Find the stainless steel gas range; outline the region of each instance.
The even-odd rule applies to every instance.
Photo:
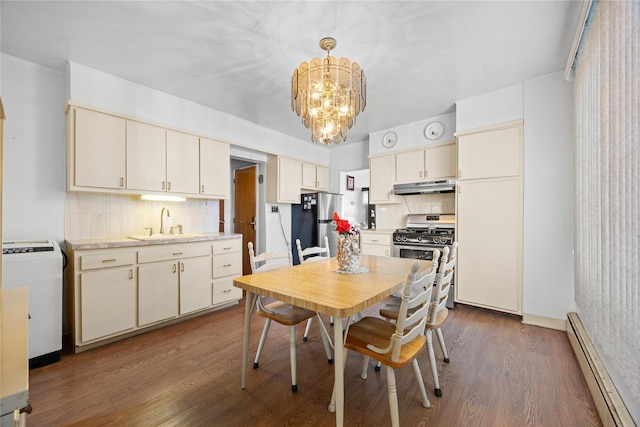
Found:
[[[442,253],[443,248],[452,244],[455,240],[455,214],[408,214],[406,221],[406,228],[396,230],[393,234],[393,256],[396,257],[425,260],[429,261],[433,259],[433,253],[436,248]],[[454,308],[454,284],[452,280],[447,307]]]

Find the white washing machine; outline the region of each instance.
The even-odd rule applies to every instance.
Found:
[[[29,295],[28,307],[29,315],[29,368],[40,366],[59,361],[62,353],[62,331],[63,257],[58,243],[51,240],[26,240],[3,242],[2,269],[2,288],[9,288],[27,287]]]

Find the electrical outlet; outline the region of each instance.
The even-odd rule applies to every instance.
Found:
[[[271,212],[273,213],[277,213],[279,209],[278,206],[272,206],[271,208]]]

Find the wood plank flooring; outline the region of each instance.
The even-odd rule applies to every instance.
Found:
[[[240,305],[79,354],[64,353],[62,361],[30,371],[30,400],[33,410],[27,417],[27,426],[328,426],[335,425],[335,415],[327,411],[333,384],[333,366],[327,363],[317,326],[313,327],[308,342],[302,342],[303,327],[298,328],[298,393],[290,392],[288,329],[276,324],[272,326],[258,369],[248,371],[248,389],[240,390],[244,300]],[[443,397],[435,397],[427,352],[423,352],[419,360],[431,405],[428,409],[422,407],[410,366],[397,372],[400,420],[402,426],[581,426],[601,426],[599,417],[565,333],[523,324],[512,317],[464,307],[453,309],[443,328],[451,362],[445,365],[435,343]],[[381,426],[390,424],[384,368],[376,373],[371,365],[367,381],[360,378],[361,357],[351,352],[347,361],[345,382],[346,386],[345,426]],[[251,358],[255,352],[263,324],[262,318],[252,320]]]

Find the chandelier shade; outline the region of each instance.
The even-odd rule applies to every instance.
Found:
[[[328,37],[320,40],[320,47],[328,52],[325,59],[315,58],[308,62],[303,62],[293,71],[291,91],[291,103],[292,109],[301,119],[306,128],[311,129],[311,139],[313,143],[321,143],[325,145],[336,144],[346,140],[347,130],[352,127],[359,113],[365,109],[366,103],[366,80],[364,72],[356,62],[352,62],[346,58],[337,58],[330,56],[330,52],[336,45],[335,39]]]

